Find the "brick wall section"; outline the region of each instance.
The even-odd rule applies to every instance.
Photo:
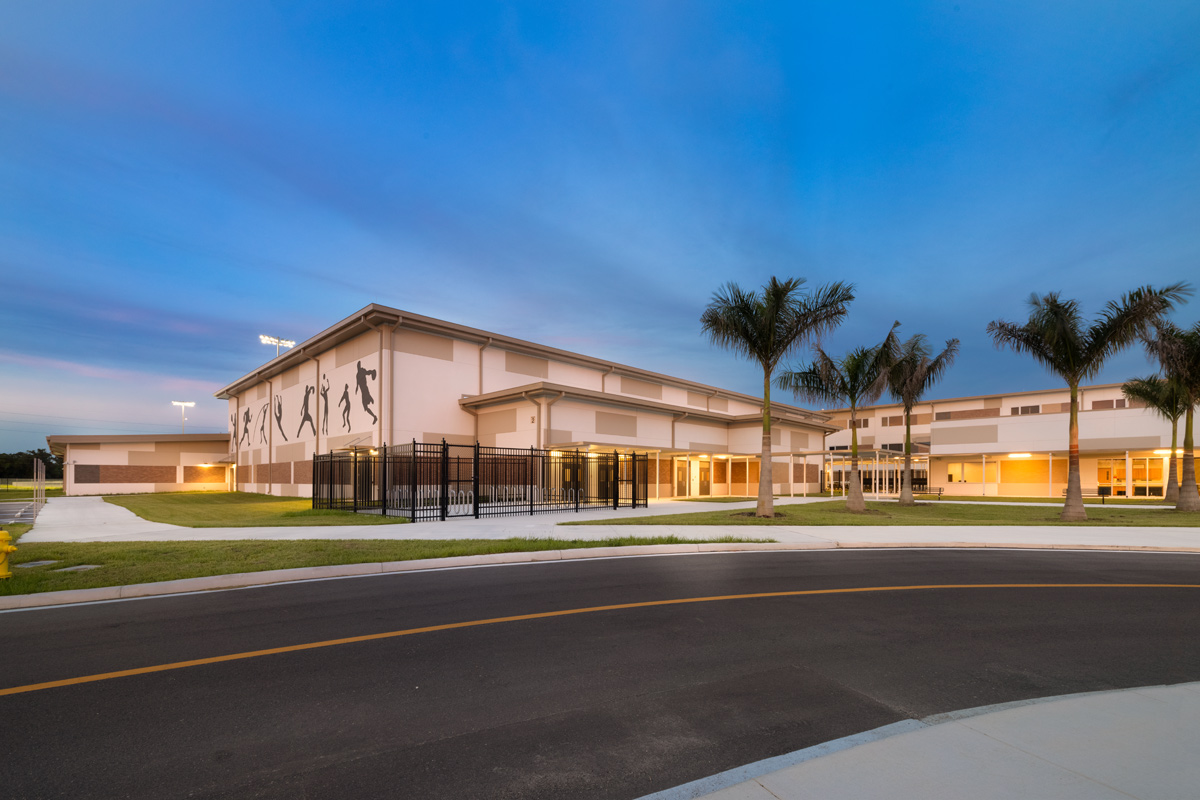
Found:
[[[254,472],[254,483],[269,483],[270,481],[269,465],[265,464],[258,464],[253,466]]]
[[[218,467],[184,466],[184,483],[213,484],[225,484],[225,469]]]
[[[313,465],[311,460],[299,460],[293,462],[293,483],[300,484],[311,485],[312,481]]]
[[[275,463],[271,465],[271,482],[278,484],[288,484],[292,482],[292,466],[290,462],[284,463]]]
[[[167,483],[176,484],[178,479],[177,468],[173,466],[98,465],[98,483]]]
[[[74,482],[78,484],[95,484],[99,483],[99,465],[83,465],[81,464],[74,467]]]

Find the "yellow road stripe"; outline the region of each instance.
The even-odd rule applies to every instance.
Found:
[[[1075,584],[1034,583],[1030,584],[956,584],[870,587],[806,590],[685,598],[599,606],[467,621],[307,643],[157,665],[0,689],[0,696],[9,695],[132,676],[299,651],[441,631],[495,624],[616,610],[731,600],[842,594],[927,590],[964,589],[1093,588],[1175,588],[1200,589],[1198,584],[1133,584],[1091,583]]]

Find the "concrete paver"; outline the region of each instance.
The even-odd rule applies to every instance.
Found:
[[[648,509],[601,510],[476,519],[470,518],[389,526],[188,528],[143,520],[127,510],[96,497],[51,498],[33,529],[22,538],[27,542],[74,541],[144,541],[262,539],[436,539],[525,537],[593,540],[629,536],[670,536],[699,541],[729,536],[770,538],[782,542],[834,546],[1008,546],[1145,548],[1179,550],[1200,550],[1200,528],[1174,527],[943,526],[772,526],[768,528],[741,526],[667,526],[640,527],[624,525],[559,526],[560,522],[636,517],[754,506],[752,501],[742,504],[665,501],[650,501]],[[779,498],[778,505],[825,502],[827,498]]]
[[[1142,800],[1195,797],[1200,781],[1200,760],[1195,759],[1195,743],[1200,735],[1200,683],[1076,695],[1008,705],[997,710],[981,709],[921,722],[924,727],[810,759],[802,752],[788,756],[801,763],[736,782],[706,794],[705,788],[720,782],[722,775],[651,795],[642,800],[795,800],[818,797],[829,800],[894,797],[905,798],[993,798],[1032,797],[1048,800],[1138,798]],[[749,765],[731,775],[735,781],[756,766]]]

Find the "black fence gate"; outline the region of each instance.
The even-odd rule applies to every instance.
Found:
[[[478,445],[413,443],[403,445],[316,455],[313,464],[313,508],[367,511],[408,517],[413,520],[443,520],[454,517],[478,517],[603,508],[638,508],[647,506],[648,457],[647,453],[589,452],[487,447]]]

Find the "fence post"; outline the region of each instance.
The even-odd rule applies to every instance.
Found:
[[[580,462],[580,455],[577,448],[575,452],[574,477],[574,484],[573,488],[575,497],[575,511],[578,512],[580,508],[580,496],[583,484],[582,475],[582,466]]]
[[[352,486],[352,495],[353,511],[357,514],[358,508],[358,487],[359,477],[358,472],[357,449],[351,449],[352,461],[352,468],[351,472]]]
[[[480,467],[480,446],[477,439],[474,445],[473,468],[473,506],[474,516],[477,520],[480,516],[480,499],[479,495],[480,489],[480,477],[479,473]]]
[[[529,478],[530,515],[534,514],[534,457],[535,448],[531,445],[530,449]]]
[[[386,517],[388,510],[388,493],[387,448],[386,442],[381,447],[380,479],[382,498],[381,510],[382,516]]]
[[[411,511],[410,522],[416,522],[417,494],[417,450],[415,438],[412,441],[412,446],[410,464],[410,499]]]
[[[613,469],[612,473],[613,479],[612,487],[613,499],[613,506],[614,510],[619,509],[620,464],[618,452],[614,449],[613,454]]]
[[[449,478],[448,473],[448,447],[444,437],[442,441],[441,452],[440,499],[440,520],[445,521],[448,515],[448,482]]]

